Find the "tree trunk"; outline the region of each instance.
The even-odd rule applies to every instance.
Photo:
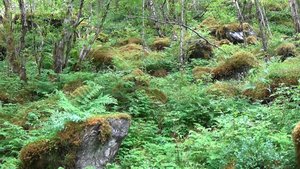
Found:
[[[256,11],[258,20],[259,22],[259,26],[261,34],[262,42],[263,46],[263,50],[266,51],[267,51],[268,47],[267,40],[266,27],[265,27],[266,25],[264,17],[265,19],[265,17],[262,11],[259,0],[255,0]]]
[[[175,0],[170,0],[169,7],[170,5],[169,9],[170,7],[169,15],[171,16],[171,20],[175,21],[176,19],[175,4]]]
[[[295,29],[296,33],[300,33],[300,20],[298,11],[299,7],[298,9],[298,4],[296,0],[289,0],[289,4],[291,9],[291,12],[294,22]]]
[[[102,27],[103,27],[107,16],[110,8],[111,0],[109,0],[105,7],[105,10],[99,25],[98,26],[95,33],[94,38],[90,41],[88,45],[83,45],[83,48],[81,49],[78,62],[74,65],[73,70],[76,71],[80,69],[82,61],[84,60],[91,50],[92,46],[95,42],[101,31]]]
[[[154,0],[150,0],[148,1],[149,3],[149,9],[151,14],[151,18],[155,19],[154,20],[154,24],[156,31],[157,29],[158,36],[163,37],[163,34],[161,30],[161,26],[160,23],[155,21],[156,20],[158,20],[158,17],[154,2],[152,1]]]
[[[142,38],[143,48],[145,49],[146,48],[145,33],[145,0],[142,0],[142,18],[143,16],[142,21]]]
[[[23,56],[22,51],[25,47],[25,38],[27,31],[26,13],[25,7],[24,0],[19,0],[19,6],[21,13],[21,25],[22,25],[20,41],[19,48],[17,52],[17,55],[20,59],[20,69],[19,71],[20,79],[24,81],[25,83],[27,80],[26,69],[25,64],[26,66],[26,61],[24,55]]]
[[[184,39],[185,27],[183,26],[181,26],[180,41],[180,52],[179,61],[181,66],[185,65],[184,64],[185,59],[184,48]],[[181,0],[181,25],[184,25],[185,20],[184,19],[184,12],[185,0]]]
[[[5,9],[4,13],[3,24],[5,32],[7,49],[7,54],[10,70],[15,73],[18,73],[19,71],[19,65],[17,61],[16,51],[13,33],[12,22],[12,18],[11,5],[12,5],[10,0],[3,0],[3,2]]]
[[[244,21],[244,17],[240,9],[240,8],[239,4],[237,0],[233,0],[233,2],[237,10],[238,16],[238,18],[240,25],[241,28],[243,33],[244,45],[247,46],[246,36],[243,25]]]
[[[64,21],[64,22],[67,26],[68,27],[64,28],[62,37],[60,41],[56,43],[55,44],[53,52],[54,64],[54,69],[55,73],[61,73],[63,69],[67,66],[68,62],[69,54],[73,46],[73,41],[76,28],[77,28],[81,21],[82,11],[84,3],[84,0],[80,1],[79,11],[77,15],[77,19],[76,20],[72,20],[73,10],[73,1],[70,2],[68,6],[67,16]]]

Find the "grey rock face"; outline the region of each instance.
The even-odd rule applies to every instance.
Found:
[[[99,139],[99,135],[101,134],[101,125],[99,124],[92,126],[86,128],[83,135],[81,144],[79,149],[76,155],[77,156],[76,165],[76,169],[83,169],[86,167],[93,167],[97,169],[103,169],[107,163],[113,160],[119,148],[121,143],[124,138],[128,133],[130,122],[128,119],[107,119],[111,127],[111,135],[105,143],[101,143]]]

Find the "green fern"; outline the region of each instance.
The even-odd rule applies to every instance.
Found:
[[[86,85],[85,85],[78,88],[72,93],[70,97],[67,97],[64,93],[60,92],[58,92],[58,94],[60,98],[59,102],[59,106],[66,112],[73,113],[82,117],[86,117],[94,114],[98,114],[106,112],[106,105],[112,104],[116,104],[116,99],[115,99],[108,95],[103,95],[101,90],[103,87],[93,82],[87,80]]]

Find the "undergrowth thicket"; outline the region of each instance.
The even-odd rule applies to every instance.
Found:
[[[191,59],[183,66],[178,64],[179,42],[155,37],[155,31],[147,24],[145,30],[147,49],[143,49],[140,37],[141,27],[141,20],[124,19],[124,14],[128,15],[140,10],[141,1],[133,1],[133,5],[125,1],[120,1],[123,10],[115,11],[108,19],[102,35],[93,47],[92,51],[82,63],[79,72],[71,69],[77,61],[80,50],[86,39],[79,39],[70,53],[70,65],[60,74],[54,73],[52,69],[51,47],[60,31],[50,25],[42,29],[49,32],[46,37],[43,51],[44,59],[41,73],[37,75],[37,67],[29,43],[28,47],[27,67],[28,83],[24,83],[9,71],[7,60],[0,61],[0,168],[7,169],[20,167],[19,157],[21,148],[30,143],[51,138],[64,128],[65,122],[81,122],[93,116],[121,112],[131,115],[132,121],[128,136],[124,140],[116,158],[107,168],[159,168],[252,169],[267,168],[290,169],[296,168],[296,157],[291,132],[300,119],[300,90],[299,81],[300,77],[299,40],[299,35],[293,33],[293,26],[286,0],[263,1],[270,22],[270,28],[273,33],[269,40],[268,52],[261,51],[261,42],[256,42],[245,47],[241,44],[225,43],[213,50],[209,58]],[[220,42],[210,31],[221,25],[237,22],[235,9],[229,1],[219,0],[209,2],[201,0],[207,11],[201,19],[192,18],[192,13],[187,13],[187,21],[200,33],[215,43]],[[164,27],[166,33],[179,32],[177,27],[170,29],[169,25]],[[249,18],[254,29],[258,31],[258,24],[255,18]],[[186,32],[186,40],[197,39],[192,32]],[[32,43],[34,33],[30,31],[28,41]],[[184,49],[193,49],[188,42]]]

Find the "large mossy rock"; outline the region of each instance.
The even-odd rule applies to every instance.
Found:
[[[244,23],[241,25],[238,23],[233,23],[229,24],[226,24],[218,27],[215,32],[216,37],[220,40],[223,39],[227,39],[231,42],[235,44],[239,43],[243,43],[245,39],[250,36],[253,37],[255,37],[256,34],[252,28],[248,23]],[[251,40],[251,44],[253,43],[254,39],[252,38]],[[246,38],[244,37],[245,34]],[[249,42],[249,39],[248,40]]]
[[[246,52],[238,52],[234,54],[233,55],[233,56],[227,59],[222,63],[221,63],[216,67],[212,70],[213,78],[217,80],[236,79],[240,79],[244,77],[250,69],[258,66],[259,64],[258,60],[254,57],[252,53]]]
[[[188,52],[188,59],[210,59],[213,55],[213,49],[211,45],[206,42],[202,40],[196,39],[198,40],[193,40],[190,42],[188,42],[192,45],[189,45],[187,52]]]
[[[300,166],[300,123],[298,123],[293,130],[292,134],[292,138],[295,146],[296,156],[296,160],[299,168]]]
[[[117,153],[122,141],[128,133],[130,125],[130,116],[123,114],[117,114],[115,115],[111,115],[95,117],[89,119],[84,122],[74,123],[76,122],[67,123],[63,131],[59,132],[55,138],[48,140],[42,140],[28,144],[21,150],[20,157],[22,163],[20,168],[25,169],[52,169],[62,167],[66,169],[82,169],[87,167],[91,167],[101,169],[105,167],[107,163],[113,160]]]

